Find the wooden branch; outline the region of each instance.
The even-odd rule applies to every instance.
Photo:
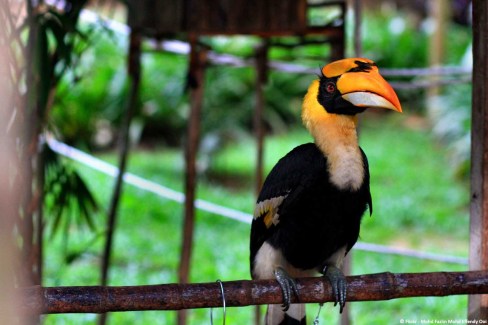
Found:
[[[187,284],[172,284],[116,287],[89,286],[67,287],[32,287],[24,289],[24,303],[21,307],[23,312],[47,314],[64,313],[99,313],[119,311],[174,310],[215,307],[223,306],[219,282],[213,283]],[[348,287],[348,301],[365,301],[388,300],[406,297],[488,294],[488,271],[470,271],[467,272],[407,273],[403,274],[384,273],[347,277]],[[282,300],[281,290],[275,280],[244,280],[223,282],[226,306],[243,306],[267,304],[281,304]],[[301,303],[332,302],[332,293],[328,280],[319,276],[318,278],[302,278],[297,280]],[[297,302],[294,296],[292,302]]]

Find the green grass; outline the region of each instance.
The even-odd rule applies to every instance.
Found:
[[[364,217],[360,240],[445,254],[467,256],[468,242],[468,188],[454,179],[448,167],[445,150],[433,142],[427,127],[412,127],[408,115],[380,115],[370,114],[363,116],[361,124],[361,145],[369,157],[374,207],[373,217]],[[110,276],[110,285],[138,285],[176,282],[181,238],[182,208],[179,204],[158,197],[130,186],[125,186],[121,203]],[[196,218],[195,236],[191,275],[191,282],[212,282],[218,280],[249,279],[248,247],[249,225],[199,211]],[[252,139],[246,138],[240,142],[229,146],[212,159],[210,172],[200,178],[198,197],[250,213],[253,208],[253,188],[254,144]],[[97,218],[99,233],[95,235],[79,228],[69,229],[69,252],[83,252],[69,264],[63,263],[65,243],[61,235],[46,239],[45,286],[96,285],[99,280],[99,259],[103,243],[101,233],[105,217],[102,213]],[[377,302],[349,303],[354,324],[398,324],[400,319],[444,319],[465,318],[468,300],[463,295],[440,298],[416,298]],[[182,190],[183,162],[181,152],[172,149],[162,148],[154,151],[135,151],[130,158],[129,171],[177,190]],[[412,258],[353,251],[353,273],[454,271],[465,270],[465,266],[417,260]],[[267,172],[278,159],[296,145],[310,140],[310,136],[300,127],[293,131],[268,138],[266,144],[265,164]],[[110,324],[174,324],[176,320],[175,312],[127,312],[110,314]],[[76,165],[93,190],[102,206],[106,207],[110,196],[113,179],[85,167]],[[95,315],[48,315],[45,324],[95,324]],[[228,308],[227,324],[252,324],[253,307],[240,308]],[[327,303],[321,313],[321,324],[334,324],[338,318],[338,309]],[[209,310],[191,310],[189,314],[189,324],[209,324]],[[316,316],[318,305],[309,305],[308,310],[309,323]],[[215,309],[213,313],[216,325],[222,322],[221,309]],[[114,162],[115,156],[108,153],[101,158]],[[221,182],[224,175],[229,181]]]

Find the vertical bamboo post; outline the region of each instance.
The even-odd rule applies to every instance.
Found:
[[[253,122],[254,126],[254,132],[256,139],[257,152],[256,153],[255,190],[256,195],[258,195],[263,182],[263,158],[264,134],[263,115],[265,103],[264,92],[264,88],[267,82],[268,66],[267,58],[268,56],[268,44],[267,40],[263,40],[255,50],[256,89],[256,103]]]
[[[430,0],[430,15],[434,23],[434,31],[429,40],[429,66],[436,67],[442,65],[444,57],[445,41],[445,35],[449,9],[448,6],[448,2],[444,0]],[[432,100],[438,96],[440,92],[440,87],[432,87],[428,89],[427,99],[428,97],[428,105],[432,105]],[[439,76],[432,76],[430,80],[434,82],[439,80]]]
[[[195,209],[194,204],[196,193],[197,171],[196,166],[197,156],[200,139],[200,121],[204,90],[204,84],[205,66],[207,51],[197,45],[197,36],[191,36],[191,46],[189,62],[188,80],[188,84],[190,88],[190,114],[187,129],[187,135],[185,151],[185,192],[184,215],[184,220],[182,236],[182,245],[180,258],[179,279],[179,283],[188,283],[189,279],[190,264],[194,229]],[[186,324],[186,311],[182,310],[178,312],[178,325]]]
[[[138,103],[139,88],[140,82],[140,75],[141,35],[138,31],[132,30],[130,36],[130,43],[128,65],[128,72],[131,85],[129,102],[125,114],[123,123],[121,127],[119,139],[119,169],[115,184],[109,208],[106,235],[106,240],[102,259],[101,272],[101,285],[104,286],[108,284],[110,262],[117,217],[117,213],[122,192],[123,178],[126,168],[127,159],[130,145],[129,132],[131,121]],[[98,324],[102,325],[106,323],[107,314],[105,313],[100,315]]]
[[[352,4],[354,17],[354,29],[353,33],[354,57],[362,57],[362,6],[360,0],[352,0]],[[340,325],[347,325],[351,324],[350,309],[350,304],[346,304],[343,311],[340,315],[339,322]],[[345,258],[344,261],[343,268],[342,268],[345,275],[350,275],[352,270],[352,262],[353,250],[351,250]]]
[[[346,1],[344,0],[339,3],[339,4],[341,8],[341,18],[343,22],[341,26],[340,25],[341,31],[341,36],[333,39],[332,41],[331,39],[331,50],[330,59],[331,61],[338,60],[344,58],[345,54],[345,36],[346,14]]]
[[[19,89],[11,75],[11,69],[18,69],[17,63],[14,59],[13,48],[8,46],[11,36],[14,32],[14,26],[5,18],[11,16],[11,9],[8,2],[4,1],[0,3],[0,42],[5,45],[0,47],[0,97],[2,101],[0,108],[0,167],[0,205],[2,212],[0,219],[0,260],[3,266],[0,271],[0,324],[27,324],[27,315],[18,312],[17,308],[21,303],[21,298],[14,286],[15,282],[18,286],[32,283],[22,278],[24,274],[21,270],[19,250],[14,239],[16,224],[18,220],[20,204],[23,192],[27,190],[22,183],[22,178],[24,165],[19,163],[18,140],[21,136],[22,129],[20,123],[21,119],[16,116],[16,110],[22,110]]]
[[[37,162],[40,157],[38,153],[39,143],[39,135],[41,131],[41,111],[39,103],[39,83],[42,82],[39,77],[39,67],[36,63],[41,55],[40,51],[41,43],[39,40],[40,29],[38,20],[34,19],[27,19],[28,33],[26,48],[26,96],[23,101],[25,106],[23,114],[24,119],[22,129],[20,132],[21,141],[24,147],[21,154],[23,186],[24,190],[21,209],[23,216],[19,220],[19,232],[22,239],[22,260],[23,266],[21,271],[26,272],[26,276],[21,278],[28,281],[24,284],[37,284],[38,280],[37,269],[37,260],[35,242],[35,221],[37,209],[39,202],[35,200],[36,184]],[[26,1],[27,17],[34,17],[35,7],[34,1]],[[33,320],[29,323],[37,323],[37,321]]]
[[[473,5],[473,81],[471,153],[471,199],[470,222],[470,249],[469,264],[470,270],[488,270],[488,56],[488,44],[486,40],[488,36],[488,2],[484,0],[474,0]],[[472,320],[488,320],[488,295],[481,295],[469,296],[468,317]]]
[[[361,28],[362,22],[362,10],[361,1],[359,0],[353,0],[354,25],[353,39],[354,45],[354,56],[357,57],[361,57],[362,55],[362,26]]]
[[[255,195],[258,196],[262,186],[264,178],[263,173],[264,167],[264,135],[263,114],[265,105],[264,88],[267,82],[268,74],[268,41],[263,39],[262,41],[255,50],[256,89],[256,99],[253,123],[255,137],[256,139],[256,158],[255,181]],[[259,325],[261,322],[261,310],[260,306],[255,306],[255,325]]]

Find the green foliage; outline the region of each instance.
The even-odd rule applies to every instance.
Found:
[[[365,13],[363,24],[363,40],[364,56],[372,59],[381,67],[397,68],[418,67],[422,67],[427,66],[427,61],[428,35],[418,26],[401,12],[386,11],[386,12]]]
[[[68,72],[61,81],[56,94],[51,116],[51,125],[62,137],[67,143],[77,143],[89,146],[95,135],[97,121],[106,120],[114,123],[119,120],[122,113],[127,92],[125,82],[125,54],[120,51],[125,41],[115,34],[109,34],[98,26],[90,32],[90,46],[84,53],[76,67]]]
[[[469,231],[467,210],[468,200],[467,187],[455,181],[447,158],[448,152],[445,147],[436,146],[431,139],[430,130],[425,126],[405,127],[413,117],[399,114],[394,114],[386,122],[382,119],[372,119],[361,126],[361,144],[367,155],[371,166],[371,188],[374,204],[373,218],[364,220],[362,237],[367,241],[376,242],[389,238],[393,240],[398,239],[409,246],[418,247],[425,245],[430,248],[443,240],[447,233],[450,238],[467,240]],[[387,233],[384,229],[399,230],[408,236],[399,235],[394,231]],[[442,246],[438,246],[438,252],[442,253]],[[421,234],[427,231],[428,237]]]
[[[90,44],[77,68],[64,79],[56,97],[52,123],[68,143],[81,142],[86,145],[93,145],[99,133],[105,129],[109,129],[111,144],[115,138],[115,132],[125,107],[127,92],[125,71],[127,47],[126,35],[111,34],[98,25],[90,34]],[[140,107],[135,120],[142,128],[142,140],[177,145],[181,143],[184,133],[188,109],[188,101],[185,92],[187,61],[185,56],[149,51],[142,55],[143,66]],[[414,67],[424,67],[428,65],[429,24],[403,12],[390,9],[384,9],[375,12],[365,11],[363,18],[363,43],[364,55],[377,61],[378,65],[385,68]],[[250,133],[252,125],[252,115],[255,99],[255,76],[252,68],[234,68],[218,66],[210,66],[207,71],[204,111],[202,119],[204,133],[224,141],[235,134]],[[299,118],[300,101],[312,77],[287,73],[271,72],[266,93],[265,121],[270,131],[279,132],[297,123]],[[271,45],[279,42],[287,46],[272,46],[270,52],[270,59],[284,60],[319,68],[330,51],[327,45],[291,46],[301,40],[297,36],[270,40]],[[254,51],[260,40],[254,37],[205,37],[201,40],[218,53],[232,54],[245,58],[252,58]],[[470,29],[449,23],[447,34],[446,64],[458,64],[470,40]],[[423,90],[399,92],[402,102],[410,101],[417,111],[422,107]]]
[[[49,99],[51,95],[51,91],[56,88],[57,84],[66,71],[69,69],[80,55],[80,45],[84,40],[84,36],[76,27],[78,17],[86,1],[67,1],[62,11],[49,6],[41,8],[39,7],[28,19],[24,27],[28,28],[29,35],[26,45],[26,53],[31,56],[25,58],[27,61],[27,81],[29,102],[31,106],[35,101],[35,110],[31,110],[42,118],[46,117],[47,111],[50,107]]]
[[[209,70],[205,91],[204,114],[202,120],[205,132],[221,132],[227,135],[238,135],[244,132],[251,133],[255,100],[255,74],[250,68],[232,69],[225,67],[214,67]],[[311,79],[311,76],[294,75],[292,79],[286,73],[272,72],[269,77],[269,82],[265,89],[266,108],[264,114],[264,119],[268,129],[275,132],[284,130],[291,124],[296,124],[299,120],[301,105],[301,98]]]
[[[450,157],[450,164],[457,176],[465,180],[469,178],[470,164],[471,130],[471,97],[472,89],[471,85],[465,84],[452,87],[442,95],[432,100],[429,110],[429,116],[433,126],[433,133],[440,143],[448,148]]]
[[[142,123],[144,129],[142,135],[146,141],[153,140],[160,143],[164,142],[170,145],[176,145],[180,144],[182,134],[184,132],[189,109],[187,97],[185,93],[187,66],[187,58],[184,56],[171,54],[162,52],[158,53],[150,52],[142,55],[142,76],[140,100],[140,109],[136,114],[136,119]]]
[[[400,12],[386,9],[378,12],[366,12],[364,16],[363,35],[363,44],[365,56],[370,57],[376,61],[380,67],[398,68],[409,67],[428,67],[429,38],[431,33],[428,20],[420,22],[411,15],[405,15]],[[441,144],[448,147],[450,158],[450,165],[458,176],[466,179],[469,172],[470,146],[470,131],[471,85],[453,84],[442,88],[442,95],[432,101],[427,112],[433,125],[433,135],[440,140]],[[444,64],[458,66],[467,50],[472,38],[470,28],[448,22],[445,37]],[[417,112],[424,112],[425,99],[423,90],[416,89],[398,92],[401,102]],[[415,81],[416,78],[401,78],[400,80],[409,81]]]
[[[70,229],[75,227],[82,228],[87,226],[90,231],[95,231],[96,224],[93,219],[96,215],[99,209],[97,202],[87,184],[80,175],[78,171],[72,167],[65,161],[61,160],[58,155],[51,150],[48,145],[44,145],[43,157],[45,165],[45,209],[47,226],[51,233],[51,238],[62,229],[65,242],[64,252],[66,253],[68,248],[68,241]]]
[[[432,22],[417,16],[400,11],[386,8],[377,12],[366,11],[363,16],[362,35],[364,56],[373,59],[380,67],[395,68],[407,68],[428,67],[429,39],[432,33]],[[444,64],[449,65],[458,65],[466,50],[471,41],[471,29],[467,27],[458,25],[448,21],[445,33],[445,51]]]

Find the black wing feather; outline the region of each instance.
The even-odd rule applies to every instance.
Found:
[[[309,143],[296,147],[280,160],[271,171],[265,181],[257,201],[257,207],[261,203],[274,198],[281,198],[274,202],[278,217],[271,222],[266,209],[257,209],[251,227],[250,254],[251,274],[255,257],[258,251],[265,241],[280,249],[289,262],[296,267],[306,269],[317,267],[341,247],[345,246],[348,252],[356,242],[359,235],[360,219],[368,206],[371,214],[373,209],[369,185],[369,171],[367,158],[361,149],[365,171],[363,184],[358,191],[340,190],[331,184],[327,166],[327,159],[314,143]]]
[[[306,143],[295,148],[282,158],[280,159],[267,176],[257,200],[257,203],[270,199],[282,196],[287,196],[280,205],[279,210],[285,211],[288,205],[292,204],[295,200],[313,180],[315,175],[326,170],[326,161],[324,157],[313,143]],[[276,226],[266,227],[262,216],[256,216],[253,220],[251,228],[250,250],[251,270],[256,253],[266,240],[272,236],[276,229]]]

